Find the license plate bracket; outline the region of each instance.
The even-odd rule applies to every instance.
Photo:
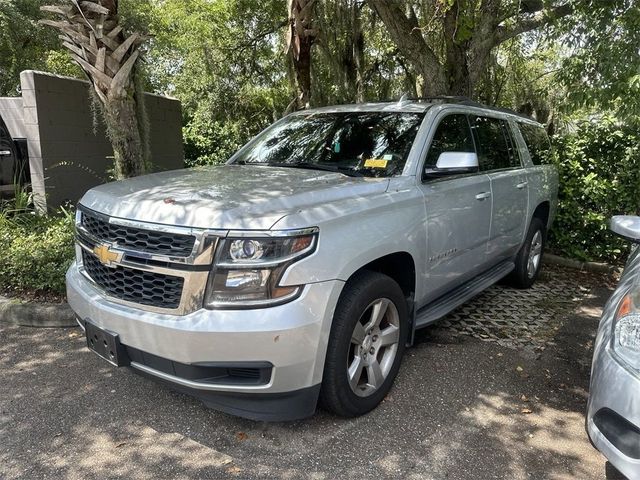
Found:
[[[88,348],[102,358],[116,367],[127,366],[131,363],[128,356],[125,348],[120,342],[117,334],[101,328],[95,325],[88,320],[85,320],[85,329],[87,344]]]

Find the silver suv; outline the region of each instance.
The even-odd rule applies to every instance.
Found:
[[[67,274],[68,301],[86,332],[88,347],[114,365],[130,367],[203,399],[207,405],[244,417],[267,420],[297,419],[313,414],[319,400],[326,409],[344,416],[361,415],[378,405],[390,389],[415,330],[430,324],[505,276],[517,287],[529,288],[537,277],[547,231],[556,210],[557,172],[548,164],[549,142],[542,125],[516,114],[457,99],[432,99],[330,107],[294,113],[273,124],[236,153],[226,165],[159,173],[99,186],[86,193],[77,207],[77,257]]]

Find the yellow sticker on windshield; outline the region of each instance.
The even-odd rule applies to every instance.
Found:
[[[375,159],[371,158],[373,159],[366,159],[364,163],[364,166],[370,168],[386,168],[387,166],[388,160],[384,159]]]

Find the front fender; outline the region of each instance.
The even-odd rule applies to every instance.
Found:
[[[412,256],[417,270],[426,263],[425,257],[426,235],[424,207],[424,201],[415,189],[387,192],[373,197],[348,199],[340,204],[328,204],[286,216],[276,223],[274,229],[302,228],[302,225],[320,227],[318,246],[314,254],[292,265],[284,274],[280,284],[284,286],[300,285],[331,280],[348,280],[356,271],[374,260],[393,253],[406,252]],[[416,280],[416,288],[420,288],[420,274]]]

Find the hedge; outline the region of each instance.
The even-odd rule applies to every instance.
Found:
[[[617,214],[638,214],[640,203],[640,135],[636,129],[618,124],[612,117],[605,117],[595,120],[580,122],[568,133],[554,139],[556,161],[560,180],[558,212],[550,234],[549,248],[561,255],[582,260],[594,260],[618,263],[623,261],[629,249],[629,244],[607,230],[610,217]]]
[[[23,292],[48,294],[52,293],[62,295],[65,291],[65,273],[74,258],[74,245],[73,215],[65,212],[57,215],[41,216],[31,213],[25,213],[9,216],[0,213],[0,278],[0,291],[11,294],[19,294]]]

